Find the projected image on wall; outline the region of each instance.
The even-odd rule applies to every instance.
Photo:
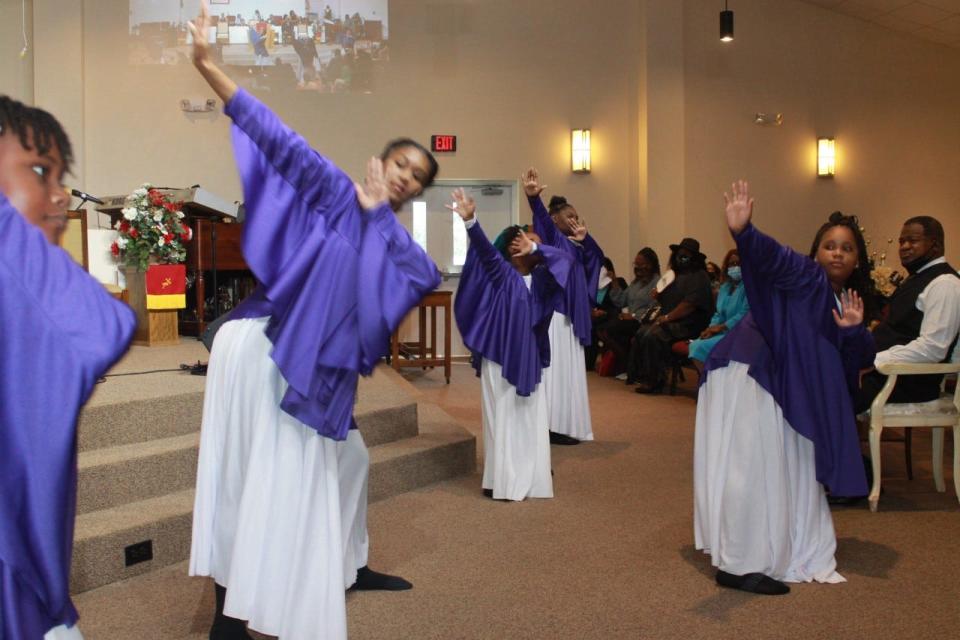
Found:
[[[376,79],[389,61],[387,10],[388,0],[210,0],[211,26],[209,37],[219,63],[241,85],[253,91],[306,91],[334,93],[351,92],[369,93],[374,90]],[[130,0],[130,63],[137,65],[190,65],[191,38],[186,24],[199,13],[199,0]]]

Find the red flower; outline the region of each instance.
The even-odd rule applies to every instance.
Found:
[[[177,206],[175,203],[169,202],[164,202],[163,204],[163,208],[170,212],[174,212],[177,210]]]
[[[119,256],[120,250],[118,244],[115,242],[113,242],[110,247],[110,250],[113,256],[115,257]]]
[[[128,222],[124,221],[120,223],[119,229],[118,229],[120,233],[128,233],[130,230],[130,226]]]
[[[134,239],[138,238],[139,237],[139,233],[137,229],[135,228],[130,228],[129,232],[129,236]]]
[[[164,236],[164,239],[166,243],[170,243],[172,242],[174,238],[174,234],[170,233],[166,233]]]

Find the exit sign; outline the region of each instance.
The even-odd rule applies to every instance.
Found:
[[[434,152],[455,152],[457,148],[457,137],[454,135],[431,135],[431,150]]]

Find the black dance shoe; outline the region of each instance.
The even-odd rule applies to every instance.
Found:
[[[761,595],[784,595],[790,593],[790,588],[785,584],[761,573],[749,573],[741,576],[718,570],[716,576],[716,583],[721,586]]]
[[[399,591],[412,589],[413,585],[408,581],[398,576],[394,576],[373,571],[366,566],[358,568],[356,582],[350,587],[349,591],[367,591],[376,590]]]
[[[549,435],[550,444],[567,446],[580,444],[580,440],[567,435],[551,431],[550,430]]]

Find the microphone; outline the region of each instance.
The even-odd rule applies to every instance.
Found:
[[[71,194],[75,197],[98,204],[104,204],[104,201],[98,198],[93,196],[72,187]]]

